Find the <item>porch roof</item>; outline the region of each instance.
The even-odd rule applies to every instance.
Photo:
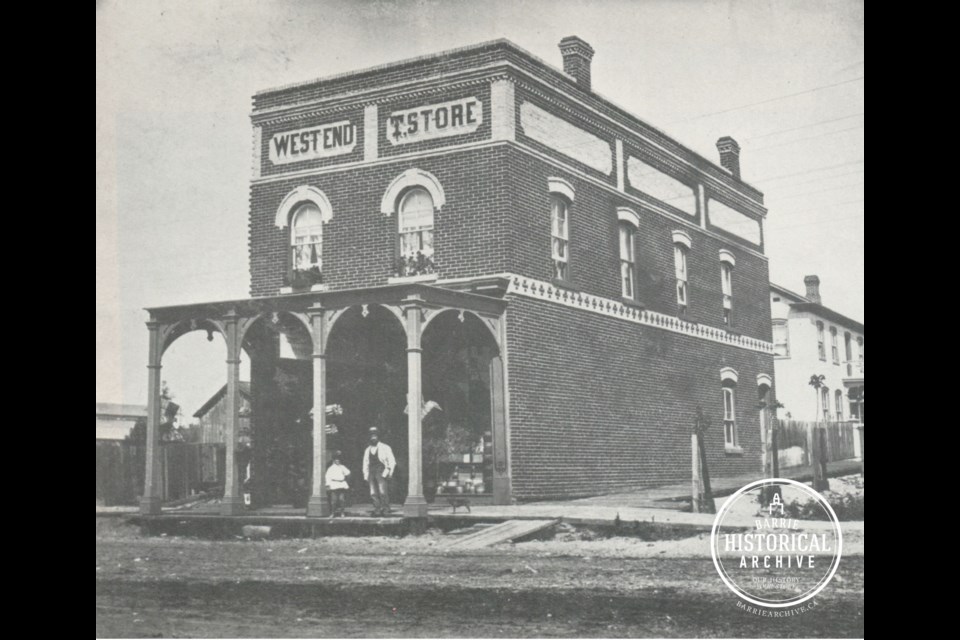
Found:
[[[242,317],[249,317],[272,312],[304,312],[313,307],[328,309],[341,309],[363,304],[400,304],[406,301],[418,301],[425,307],[462,309],[490,315],[500,315],[508,303],[503,298],[419,282],[413,283],[400,283],[371,287],[325,291],[315,291],[240,299],[146,308],[153,320],[167,322],[193,318],[218,318],[232,312]],[[501,296],[507,285],[507,278],[498,278],[493,282],[487,282],[487,288]]]

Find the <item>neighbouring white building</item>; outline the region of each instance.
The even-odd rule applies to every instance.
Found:
[[[864,414],[863,392],[864,382],[864,324],[843,315],[823,305],[819,290],[820,280],[815,274],[804,277],[806,295],[798,294],[771,282],[771,308],[775,354],[775,379],[777,400],[784,405],[778,415],[801,421],[862,422]],[[819,397],[810,383],[812,375],[824,375]]]

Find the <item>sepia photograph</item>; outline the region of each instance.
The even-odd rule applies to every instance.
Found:
[[[222,638],[862,638],[864,634],[864,2],[855,0],[97,0],[97,188],[96,636]]]

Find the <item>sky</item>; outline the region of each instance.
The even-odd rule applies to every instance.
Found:
[[[823,303],[862,322],[864,315],[864,4],[855,0],[602,0],[500,1],[376,0],[370,1],[214,0],[117,2],[97,0],[97,402],[146,403],[147,315],[143,307],[247,297],[249,282],[247,246],[248,191],[252,165],[251,98],[256,91],[504,37],[556,67],[562,66],[557,44],[564,35],[579,35],[593,46],[592,86],[598,93],[711,160],[717,161],[716,139],[729,134],[740,142],[742,179],[766,193],[765,241],[772,281],[802,293],[804,274],[820,275]],[[190,414],[226,381],[224,345],[195,333],[178,340],[164,357],[164,374],[178,403]]]

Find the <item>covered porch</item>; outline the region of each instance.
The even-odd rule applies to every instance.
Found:
[[[324,517],[330,513],[324,477],[334,447],[341,449],[352,474],[354,496],[367,492],[359,462],[368,426],[378,426],[397,455],[399,471],[393,483],[405,517],[426,517],[429,497],[445,490],[470,492],[473,499],[494,504],[510,504],[510,475],[504,353],[504,300],[497,297],[413,282],[353,290],[317,291],[268,297],[148,309],[149,352],[145,483],[139,510],[146,516],[161,513],[160,473],[161,372],[164,353],[178,338],[192,331],[206,331],[209,341],[221,336],[227,348],[224,439],[226,464],[220,514],[232,516],[289,503],[308,517]],[[240,433],[240,362],[249,357],[252,386],[252,433]],[[328,418],[329,406],[342,407],[343,416]],[[252,492],[251,506],[243,497]]]

